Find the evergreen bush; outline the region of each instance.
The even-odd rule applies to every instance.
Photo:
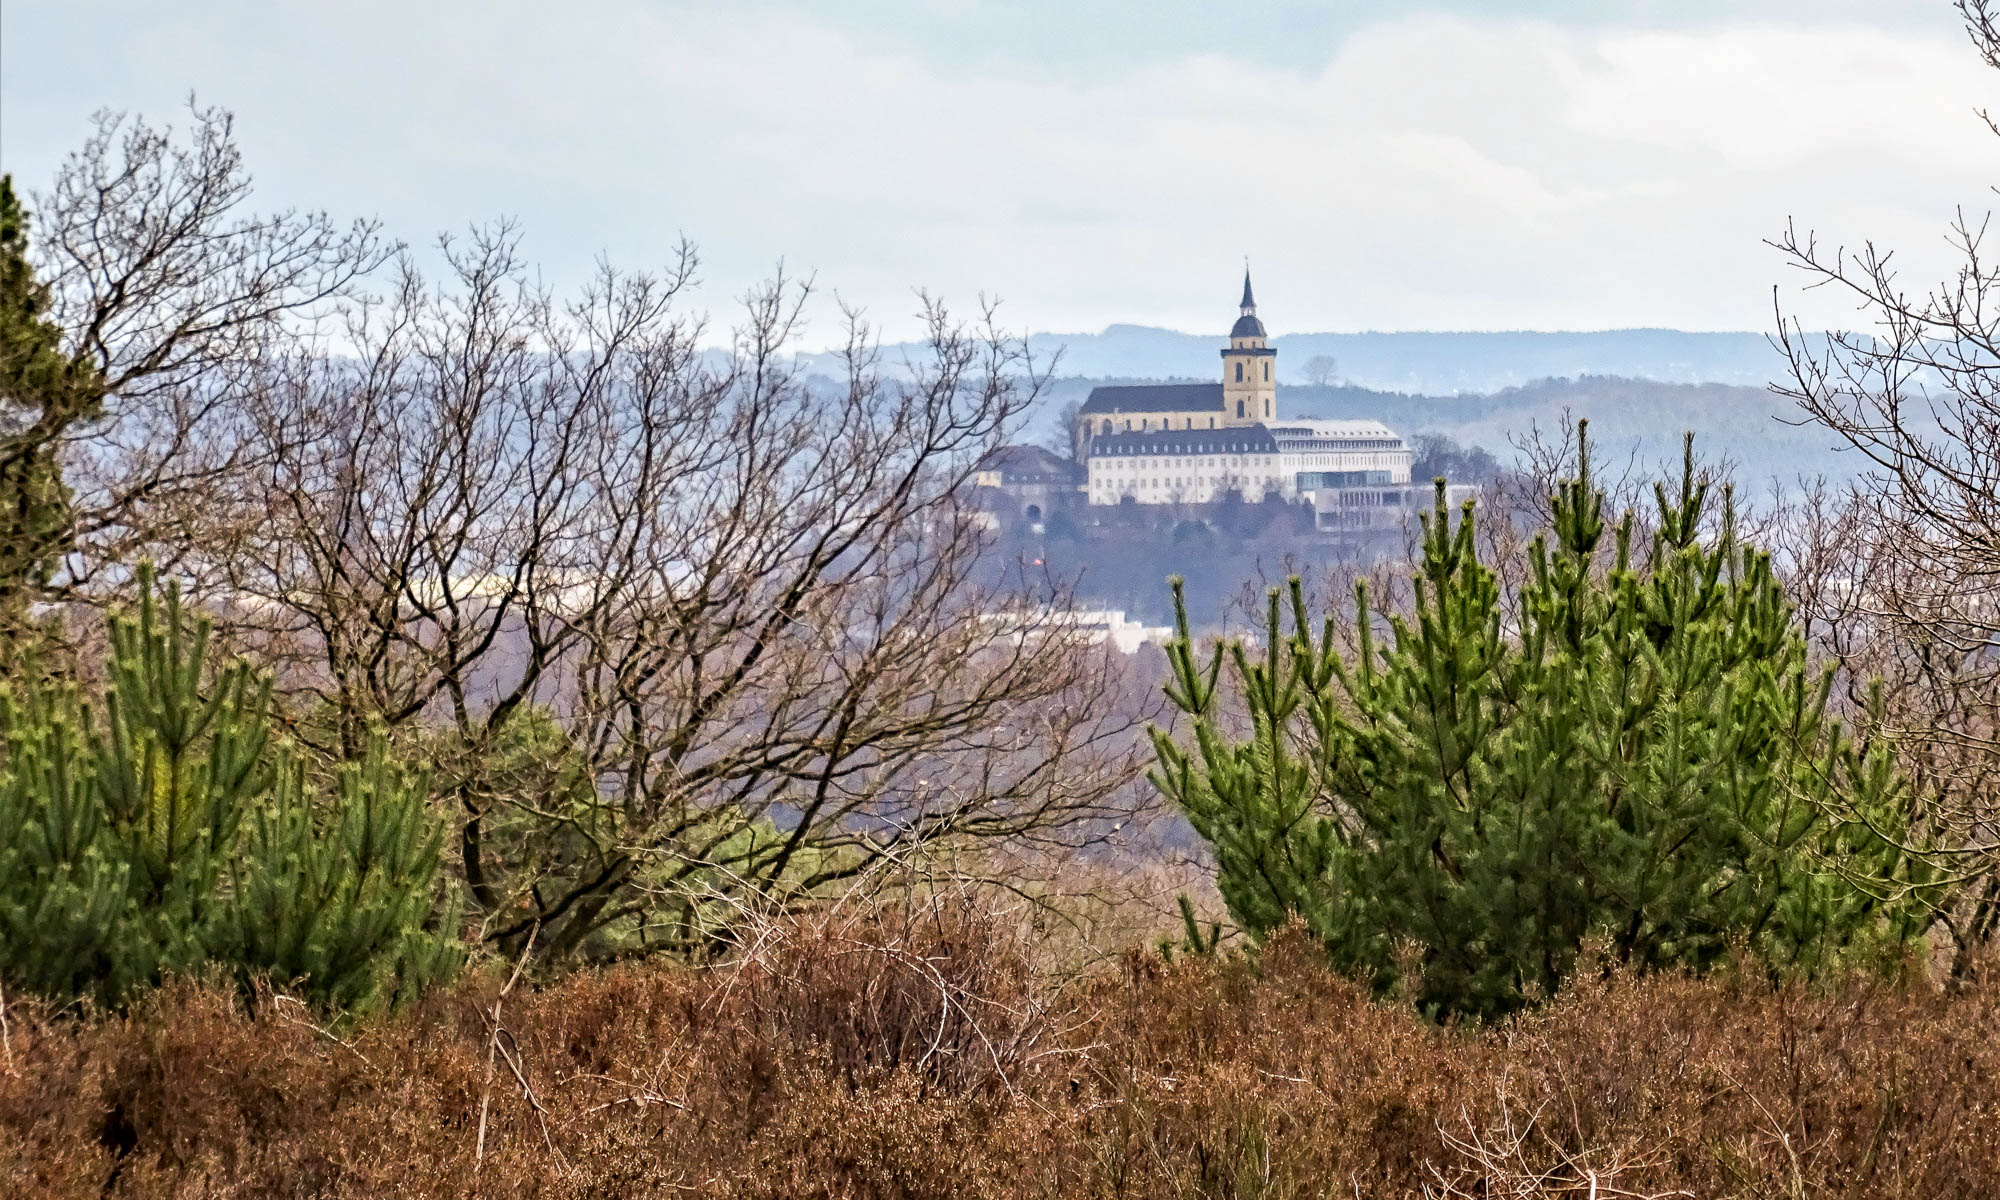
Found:
[[[440,908],[438,879],[442,828],[428,813],[426,780],[390,764],[377,739],[365,761],[338,769],[329,789],[310,786],[303,762],[271,738],[270,679],[237,660],[202,687],[211,628],[184,612],[176,588],[157,598],[149,572],[142,572],[139,611],[112,621],[108,683],[97,706],[82,701],[71,684],[34,684],[0,698],[0,979],[43,996],[116,1005],[161,977],[224,963],[246,984],[263,975],[327,1008],[362,1008],[407,997],[457,967],[456,912]]]
[[[49,318],[49,288],[37,278],[27,256],[28,217],[7,175],[0,175],[0,678],[20,673],[39,632],[31,616],[32,603],[52,577],[61,548],[71,532],[70,490],[63,481],[58,458],[69,429],[100,412],[102,380],[87,360],[65,353],[61,328]]]
[[[1192,718],[1191,745],[1155,728],[1156,781],[1211,846],[1231,916],[1255,937],[1299,914],[1339,966],[1365,974],[1383,991],[1410,981],[1416,1002],[1432,1013],[1499,1014],[1553,992],[1594,939],[1616,960],[1640,969],[1710,966],[1740,941],[1781,968],[1818,969],[1832,959],[1892,950],[1921,935],[1930,876],[1902,846],[1909,796],[1882,747],[1858,745],[1826,710],[1831,676],[1814,669],[1768,555],[1739,541],[1730,504],[1712,521],[1709,484],[1697,477],[1690,448],[1677,493],[1656,484],[1657,525],[1647,554],[1636,556],[1633,514],[1609,529],[1583,453],[1580,478],[1558,486],[1551,527],[1530,544],[1526,584],[1507,604],[1494,571],[1477,558],[1472,504],[1454,524],[1440,483],[1435,511],[1425,517],[1412,613],[1379,613],[1357,588],[1353,655],[1341,654],[1331,616],[1316,635],[1298,579],[1290,584],[1288,632],[1279,592],[1271,591],[1262,651],[1236,644],[1197,655],[1176,581],[1178,636],[1170,648],[1170,702]],[[1417,948],[1420,980],[1400,981],[1398,946]]]

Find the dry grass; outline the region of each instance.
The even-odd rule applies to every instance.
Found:
[[[505,972],[478,977],[416,1010],[353,1030],[327,1030],[276,997],[245,1010],[223,989],[183,983],[159,992],[131,1017],[79,1021],[12,1000],[0,1077],[0,1195],[161,1197],[452,1195],[870,1197],[1515,1197],[1560,1196],[1924,1197],[2000,1195],[2000,998],[1991,984],[1956,992],[1858,978],[1821,990],[1744,981],[1615,978],[1578,985],[1537,1014],[1488,1030],[1432,1028],[1322,969],[1310,945],[1283,938],[1257,964],[1129,956],[1118,971],[1060,984],[1035,966],[1033,938],[1016,919],[955,896],[891,912],[847,910],[764,930],[732,965],[698,970],[627,966],[515,989],[498,1005]]]

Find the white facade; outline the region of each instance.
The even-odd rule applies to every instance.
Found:
[[[1248,501],[1258,501],[1270,490],[1286,495],[1282,456],[1274,452],[1249,452],[1226,449],[1230,442],[1214,448],[1187,447],[1180,453],[1164,438],[1160,452],[1105,453],[1093,456],[1089,462],[1088,499],[1092,505],[1116,505],[1130,498],[1140,504],[1196,504],[1220,501],[1232,490]]]
[[[1314,509],[1315,527],[1322,532],[1354,532],[1401,528],[1410,513],[1430,507],[1436,501],[1434,484],[1406,484],[1313,489],[1307,497]],[[1447,506],[1454,509],[1477,493],[1477,488],[1467,485],[1450,485],[1447,490]]]
[[[1233,491],[1253,503],[1272,493],[1290,502],[1331,487],[1407,485],[1413,453],[1398,435],[1377,421],[1293,421],[1266,427],[1131,434],[1097,439],[1088,463],[1087,497],[1092,505],[1116,505],[1128,499],[1141,504],[1200,504],[1217,502]]]
[[[1271,423],[1269,429],[1279,449],[1283,468],[1293,475],[1309,472],[1351,473],[1388,471],[1390,477],[1382,482],[1402,484],[1409,482],[1413,454],[1401,437],[1378,420],[1297,420]]]
[[[1132,655],[1144,644],[1164,645],[1176,635],[1172,627],[1150,626],[1128,618],[1123,610],[1044,610],[1017,613],[997,612],[980,614],[979,620],[994,632],[994,636],[1017,644],[1048,637],[1070,638],[1083,645],[1108,645],[1123,654]]]

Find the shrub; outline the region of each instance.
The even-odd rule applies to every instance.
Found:
[[[494,976],[473,972],[402,1011],[362,1021],[337,1040],[283,1006],[245,1007],[227,990],[179,981],[108,1020],[53,1020],[41,1005],[14,1003],[0,1053],[0,1194],[52,1197],[371,1196],[375,1195],[1080,1198],[1543,1196],[1840,1196],[1860,1200],[2000,1195],[2000,1145],[1989,1137],[2000,1058],[2000,999],[1988,984],[1949,992],[1856,974],[1773,986],[1755,975],[1622,972],[1573,984],[1536,1011],[1488,1027],[1442,1028],[1336,974],[1313,938],[1280,930],[1254,959],[1193,956],[1169,965],[1144,954],[1054,1000],[1032,976],[1024,997],[1005,948],[890,916],[882,925],[771,931],[786,947],[745,963],[686,968],[655,960],[573,973],[541,991],[525,985],[499,1006]],[[906,1007],[877,1020],[871,998],[924,992],[931,969],[955,982],[991,1032],[1024,1000],[1061,1014],[998,1078],[980,1040],[924,1033],[939,1014]],[[985,1077],[959,1080],[942,1055],[961,1055]]]
[[[1742,939],[1774,964],[1813,971],[1840,957],[1891,950],[1922,932],[1929,875],[1896,846],[1907,820],[1905,790],[1881,746],[1857,747],[1825,712],[1830,676],[1814,671],[1767,555],[1738,541],[1728,506],[1710,533],[1709,485],[1695,476],[1691,449],[1677,493],[1656,485],[1657,528],[1641,555],[1631,512],[1610,529],[1587,467],[1553,497],[1553,526],[1530,545],[1527,582],[1510,598],[1476,552],[1471,503],[1454,525],[1442,489],[1427,519],[1410,616],[1373,612],[1364,586],[1357,594],[1355,654],[1342,655],[1331,617],[1316,637],[1298,580],[1292,580],[1289,629],[1272,590],[1262,652],[1230,647],[1232,697],[1223,695],[1224,647],[1199,660],[1175,583],[1180,635],[1170,648],[1170,700],[1194,718],[1191,748],[1156,728],[1157,783],[1214,849],[1221,892],[1237,922],[1259,936],[1299,913],[1340,967],[1364,973],[1382,990],[1398,985],[1397,945],[1422,948],[1417,1001],[1430,1012],[1496,1015],[1557,990],[1589,939],[1602,939],[1617,962],[1641,968],[1712,965]],[[1226,731],[1225,699],[1237,700],[1250,728],[1240,741]],[[1849,873],[1891,883],[1872,890],[1850,884]]]
[[[378,741],[363,762],[341,767],[328,790],[310,786],[302,762],[271,741],[269,680],[241,662],[229,663],[202,688],[210,626],[190,619],[172,587],[161,602],[144,572],[139,612],[112,621],[109,682],[98,705],[83,703],[69,684],[42,684],[3,699],[5,765],[0,772],[0,980],[46,997],[120,1004],[164,975],[226,964],[245,982],[264,974],[330,1008],[359,1007],[406,996],[457,965],[456,916],[439,910],[437,881],[442,830],[427,812],[427,784],[389,762]]]

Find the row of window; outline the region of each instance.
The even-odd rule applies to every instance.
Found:
[[[1092,485],[1096,489],[1138,486],[1186,486],[1225,487],[1240,486],[1261,481],[1276,484],[1278,476],[1240,475],[1231,474],[1219,476],[1170,477],[1150,476],[1120,479],[1106,479],[1097,481]]]
[[[1271,466],[1274,455],[1236,455],[1224,463],[1216,458],[1184,459],[1177,457],[1163,461],[1136,461],[1124,462],[1104,455],[1092,460],[1093,466],[1108,471],[1154,470],[1163,466],[1172,467],[1215,467]],[[1246,464],[1245,457],[1251,459]]]
[[[1183,442],[1169,442],[1163,446],[1111,446],[1095,458],[1148,458],[1162,454],[1263,454],[1268,457],[1273,453],[1260,446],[1247,446],[1241,442],[1233,442],[1212,448],[1195,448]],[[1300,454],[1304,449],[1312,453],[1312,462],[1326,462],[1335,456],[1347,458],[1359,450],[1403,450],[1398,442],[1336,442],[1315,448],[1294,445],[1277,447],[1287,454]],[[1380,456],[1369,455],[1370,462],[1380,462]]]
[[[1332,451],[1336,452],[1363,449],[1400,450],[1406,448],[1400,439],[1342,439],[1336,440],[1320,439],[1304,440],[1280,437],[1280,448],[1290,451]]]
[[[1124,500],[1173,500],[1192,503],[1209,502],[1220,498],[1232,490],[1246,499],[1254,500],[1269,494],[1282,494],[1274,481],[1263,483],[1246,481],[1226,487],[1172,484],[1166,481],[1129,481],[1121,486],[1094,490],[1090,496],[1093,504],[1114,504]]]
[[[1109,417],[1100,419],[1098,434],[1109,435],[1115,432],[1149,432],[1155,429],[1150,417],[1138,417],[1136,427],[1133,418],[1128,417],[1122,418],[1122,430],[1114,419]],[[1206,426],[1196,426],[1197,417],[1183,416],[1180,428],[1186,430],[1199,428],[1218,429],[1218,418],[1214,416],[1205,416]],[[1159,418],[1158,431],[1168,431],[1175,428],[1172,415]],[[1239,399],[1236,404],[1236,418],[1247,419],[1256,415],[1247,413],[1245,401]],[[1265,402],[1263,417],[1272,417],[1272,403],[1268,398]]]
[[[1122,432],[1148,432],[1154,430],[1150,418],[1141,417],[1135,427],[1132,418],[1123,418]],[[1099,434],[1108,435],[1121,431],[1114,428],[1114,421],[1108,417],[1101,421]],[[1162,417],[1157,428],[1160,432],[1174,429],[1171,417]],[[1197,428],[1194,417],[1184,417],[1181,428],[1191,430]],[[1217,417],[1206,417],[1206,429],[1217,429]]]
[[[1094,479],[1091,486],[1095,489],[1137,486],[1217,486],[1228,487],[1260,482],[1277,483],[1279,475],[1269,472],[1232,472],[1192,476],[1146,476]]]
[[[1119,481],[1093,489],[1093,494],[1098,498],[1130,493],[1132,489],[1149,490],[1171,489],[1191,494],[1225,491],[1232,488],[1243,491],[1251,491],[1260,488],[1277,488],[1277,480],[1234,479],[1206,481],[1183,477],[1158,477]]]

